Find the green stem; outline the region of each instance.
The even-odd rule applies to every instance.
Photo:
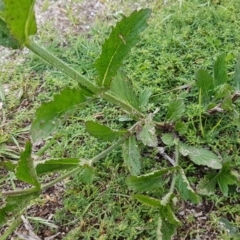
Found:
[[[64,62],[63,61],[52,54],[47,50],[43,48],[33,41],[29,40],[25,45],[25,46],[37,55],[43,59],[47,62],[55,67],[64,73],[68,76],[80,82],[84,86],[94,93],[95,93],[99,92],[99,88],[90,81],[80,74],[75,70],[69,66]]]
[[[39,188],[35,187],[31,187],[33,188],[23,189],[17,189],[13,191],[2,191],[1,195],[5,197],[10,196],[16,196],[26,194],[37,192],[39,191]]]
[[[144,117],[144,114],[143,114],[136,109],[107,92],[103,91],[103,89],[97,86],[68,65],[60,59],[55,56],[48,51],[48,50],[43,48],[33,41],[29,40],[25,45],[25,46],[41,58],[50,64],[58,69],[65,74],[73,79],[78,81],[81,85],[85,87],[95,94],[97,94],[99,98],[100,97],[110,102],[119,106],[128,112],[132,115],[138,118],[140,117]]]
[[[90,162],[92,164],[105,157],[106,156],[115,149],[119,147],[126,139],[128,136],[128,134],[118,140],[115,144],[112,145],[108,148],[96,156],[91,159]]]
[[[128,136],[128,134],[126,134],[126,135],[119,139],[116,143],[112,145],[108,148],[96,156],[90,159],[87,163],[87,164],[91,165],[97,161],[105,157],[111,152],[115,149],[119,147],[125,140]],[[73,175],[82,169],[82,166],[80,166],[64,174],[50,182],[45,184],[41,186],[40,192],[45,190],[59,182]],[[4,197],[11,196],[15,196],[23,194],[35,192],[39,191],[40,190],[35,187],[33,187],[31,188],[12,191],[6,191],[2,192],[2,196],[6,196]],[[86,162],[86,161],[87,160],[83,161]]]
[[[177,140],[176,138],[177,142],[175,145],[175,167],[178,167],[179,165],[179,149],[178,138]],[[175,171],[171,182],[170,191],[168,192],[173,193],[175,188],[177,175]]]
[[[12,233],[20,224],[22,222],[21,218],[22,212],[12,223],[0,238],[0,240],[6,240]]]

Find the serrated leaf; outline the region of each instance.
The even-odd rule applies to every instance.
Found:
[[[139,104],[141,107],[145,107],[149,101],[150,98],[152,94],[152,91],[149,89],[144,89],[141,93],[139,97]]]
[[[240,91],[240,54],[237,59],[237,61],[235,67],[234,76],[234,80],[235,90]]]
[[[35,34],[37,30],[34,9],[34,5],[35,1],[33,0],[21,0],[15,1],[5,0],[1,2],[5,4],[3,4],[3,10],[1,15],[5,18],[1,20],[5,21],[11,35],[10,38],[14,37],[17,41],[20,47],[21,47],[28,41],[28,37]]]
[[[214,193],[217,185],[218,185],[220,189],[224,196],[228,196],[229,188],[228,186],[231,185],[237,184],[238,180],[236,176],[229,166],[231,165],[227,162],[228,163],[224,163],[223,168],[218,172],[210,173],[206,175],[204,179],[198,187],[200,193],[202,193],[206,195],[208,194],[209,195]]]
[[[54,96],[53,101],[47,103],[43,103],[36,111],[35,118],[31,126],[31,136],[33,141],[35,141],[46,137],[50,135],[52,131],[56,129],[60,125],[61,121],[61,117],[81,104],[85,103],[88,99],[87,95],[86,90],[80,89],[74,89],[66,88],[60,92],[60,94]]]
[[[181,225],[181,223],[174,213],[174,212],[170,203],[165,206],[161,205],[160,210],[160,214],[166,221],[167,222],[171,224],[174,224]]]
[[[161,207],[161,204],[159,200],[145,195],[140,194],[136,194],[132,196],[140,202],[148,206],[153,207]]]
[[[2,46],[14,49],[18,49],[20,46],[16,39],[12,37],[12,36],[9,29],[8,28],[6,23],[0,16],[0,45],[2,45]]]
[[[37,187],[37,188],[40,187],[40,182],[39,184],[38,180],[32,157],[31,156],[32,150],[32,146],[30,142],[28,141],[25,146],[25,150],[24,151],[20,153],[20,159],[17,165],[16,170],[16,174],[15,174],[18,180],[20,180]]]
[[[178,189],[180,194],[184,200],[190,200],[192,203],[197,204],[199,203],[201,199],[199,195],[194,191],[190,185],[190,184],[183,170],[184,169],[180,169],[180,173],[177,175],[176,180],[176,185]]]
[[[170,147],[175,145],[174,139],[173,135],[169,133],[164,133],[166,134],[162,134],[161,139],[165,145],[169,146]]]
[[[167,168],[163,168],[163,169],[151,172],[150,173],[139,176],[132,176],[127,178],[126,181],[127,184],[130,189],[141,192],[148,191],[162,186],[162,177],[164,174],[168,174],[176,170],[178,168],[174,167],[171,167]]]
[[[188,124],[184,122],[181,121],[177,121],[175,124],[175,129],[178,133],[183,135],[187,133],[188,129]]]
[[[36,170],[37,174],[44,174],[50,172],[58,171],[62,170],[66,170],[78,167],[80,162],[80,160],[76,158],[64,158],[62,159],[52,159],[46,160],[43,162],[37,164],[36,166]]]
[[[167,221],[166,221],[164,217],[160,218],[159,219],[157,231],[157,234],[158,240],[172,240],[172,238],[174,235],[178,226],[178,224],[171,224]]]
[[[131,47],[133,47],[139,40],[139,33],[143,31],[147,26],[146,20],[150,17],[151,11],[150,9],[143,9],[138,11],[134,11],[128,18],[124,16],[122,20],[113,28],[111,33],[108,39],[104,43],[102,47],[102,52],[100,56],[97,60],[95,64],[98,74],[98,78],[97,83],[99,86],[103,86],[107,88],[110,86],[113,77],[115,77],[118,70],[122,64],[124,59],[130,51]]]
[[[136,95],[136,94],[133,89],[133,87],[130,81],[124,77],[122,73],[118,72],[117,76],[114,79],[111,84],[111,91],[115,97],[116,97],[133,107],[138,110],[139,110],[139,100]]]
[[[176,99],[172,101],[171,101],[168,107],[167,115],[166,116],[166,120],[171,121],[175,121],[180,119],[183,115],[185,111],[185,107],[184,103],[182,99]]]
[[[230,168],[230,164],[229,163],[225,163],[223,166],[223,168],[221,170],[218,174],[218,184],[220,189],[224,196],[228,196],[229,188],[229,187],[227,186],[236,184],[238,181],[236,177],[232,172]]]
[[[121,130],[123,131],[115,131],[108,127],[100,124],[96,122],[92,121],[88,121],[84,124],[86,125],[86,129],[91,136],[98,138],[104,141],[112,141],[118,138],[122,135],[128,131]]]
[[[123,144],[122,149],[122,153],[124,161],[131,174],[131,175],[136,176],[134,175],[139,175],[141,170],[141,163],[140,159],[141,157],[139,149],[136,141],[134,136],[130,136]]]
[[[197,71],[196,76],[196,86],[200,89],[201,93],[202,100],[205,104],[209,102],[213,93],[214,87],[214,81],[213,77],[205,70],[201,69]]]
[[[179,149],[180,153],[184,156],[189,156],[190,160],[196,164],[198,165],[202,165],[207,166],[213,169],[220,169],[222,168],[222,164],[219,158],[212,152],[206,149],[200,148],[202,147],[197,147],[189,146],[185,144],[181,143],[179,143]]]
[[[0,226],[3,226],[1,225],[6,224],[7,220],[20,213],[21,210],[28,205],[31,200],[38,197],[40,194],[41,193],[34,192],[32,193],[24,194],[16,196],[10,196],[6,198],[5,203],[5,204],[0,207]]]
[[[217,183],[217,178],[215,173],[211,173],[204,177],[206,178],[200,180],[198,185],[197,186],[197,191],[199,194],[208,196],[212,195],[215,191]]]
[[[151,147],[157,147],[158,143],[158,138],[157,140],[155,125],[152,119],[150,114],[146,120],[145,119],[145,124],[142,128],[140,132],[137,133],[137,137],[139,141],[140,139],[144,145]]]
[[[227,71],[225,61],[225,54],[221,54],[217,59],[214,65],[214,83],[215,87],[223,84],[227,82],[228,80]]]

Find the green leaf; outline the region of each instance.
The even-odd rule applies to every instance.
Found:
[[[206,105],[211,99],[211,97],[213,93],[214,87],[214,80],[212,76],[206,71],[202,69],[201,69],[197,71],[196,76],[196,86],[200,89],[201,93],[202,100]]]
[[[214,83],[215,87],[223,84],[227,82],[228,80],[227,71],[225,61],[225,54],[221,54],[217,59],[214,65]]]
[[[16,39],[12,37],[12,36],[9,29],[8,28],[6,23],[0,16],[0,45],[1,45],[5,47],[16,49],[18,49],[20,46]]]
[[[176,185],[179,191],[179,192],[184,200],[190,200],[192,203],[197,204],[199,203],[201,199],[199,195],[194,191],[190,185],[190,184],[183,170],[184,169],[180,169],[180,174],[177,175],[176,181]]]
[[[148,206],[153,207],[161,207],[161,202],[157,199],[144,195],[140,194],[136,194],[132,196],[140,202]]]
[[[34,9],[34,5],[35,1],[33,0],[19,0],[15,1],[6,0],[2,1],[3,5],[3,10],[1,15],[4,19],[1,20],[5,21],[7,26],[9,30],[7,33],[5,30],[5,34],[8,33],[6,34],[12,33],[7,38],[11,40],[13,36],[18,42],[19,46],[21,47],[27,42],[30,35],[34,35],[37,31],[35,16]],[[10,47],[12,47],[12,44],[9,44]],[[13,45],[13,47],[17,47],[14,44]]]
[[[218,185],[220,189],[224,196],[228,196],[229,188],[228,186],[231,185],[237,184],[238,180],[237,177],[231,169],[230,166],[229,162],[225,163],[224,162],[222,169],[218,172],[210,173],[206,175],[203,181],[199,184],[198,188],[200,193],[205,195],[209,195],[214,193],[217,185]]]
[[[133,87],[130,81],[126,79],[124,79],[124,77],[122,73],[118,72],[117,76],[114,79],[111,84],[111,91],[115,97],[116,97],[133,107],[138,110],[139,110],[139,100],[136,95],[133,89]]]
[[[174,224],[181,225],[181,223],[174,213],[172,207],[170,203],[165,206],[161,205],[160,210],[160,214],[163,218],[164,216],[165,221],[171,224]]]
[[[225,218],[221,217],[220,219],[219,217],[218,223],[219,221],[219,226],[224,229],[229,236],[233,237],[235,237],[230,239],[240,239],[240,235],[239,230],[235,225],[234,227],[234,224],[230,222]]]
[[[123,158],[125,163],[129,170],[132,176],[133,175],[139,175],[141,170],[141,163],[140,159],[141,157],[137,143],[134,136],[130,136],[123,144],[122,151]]]
[[[20,180],[37,187],[37,188],[40,187],[37,176],[34,166],[33,160],[31,156],[32,150],[32,146],[30,142],[28,141],[25,146],[25,150],[24,151],[20,153],[20,159],[16,168],[16,174],[15,174],[18,180]]]
[[[86,90],[80,89],[74,89],[66,88],[59,94],[54,96],[53,101],[47,103],[43,103],[37,110],[35,115],[35,119],[32,124],[31,129],[31,136],[33,141],[40,140],[38,139],[44,138],[50,135],[50,133],[54,130],[60,125],[61,121],[61,117],[81,104],[87,102],[89,93],[87,93]]]
[[[140,192],[149,191],[155,188],[158,188],[162,186],[162,177],[164,174],[168,174],[176,170],[176,167],[170,167],[168,168],[163,168],[163,169],[151,172],[150,173],[139,176],[132,176],[127,178],[126,181],[127,184],[129,188]]]
[[[172,134],[170,133],[164,133],[166,134],[162,134],[161,139],[164,144],[170,147],[175,145],[174,138]]]
[[[52,159],[46,160],[42,162],[37,164],[36,166],[36,170],[37,174],[44,174],[50,172],[58,171],[62,170],[66,170],[78,167],[80,163],[80,160],[76,158],[64,158],[62,159]]]
[[[240,56],[239,54],[236,65],[235,66],[234,76],[235,90],[240,91]]]
[[[168,111],[167,113],[166,120],[171,121],[175,121],[180,119],[183,115],[185,111],[185,107],[184,103],[182,99],[176,99],[172,101],[171,101],[168,107]]]
[[[217,184],[217,175],[215,173],[211,173],[211,174],[206,175],[204,179],[201,179],[198,185],[197,186],[197,192],[202,195],[206,195],[208,196],[212,195],[215,191]]]
[[[137,133],[137,137],[139,141],[140,139],[144,145],[151,147],[157,147],[158,143],[158,141],[155,131],[156,133],[155,125],[152,119],[151,115],[150,114],[146,120],[145,118],[145,124],[141,130],[141,131]]]
[[[104,141],[112,141],[118,138],[122,135],[128,131],[123,130],[121,131],[115,131],[108,127],[100,124],[96,122],[92,121],[87,121],[85,124],[87,130],[91,136],[98,138]]]
[[[157,234],[158,240],[172,240],[172,238],[174,235],[179,224],[172,224],[167,221],[166,221],[164,217],[160,217],[158,223]]]
[[[179,134],[184,135],[187,133],[188,129],[188,123],[180,121],[177,121],[175,124],[175,129]]]
[[[230,84],[226,83],[222,84],[218,86],[214,89],[215,93],[214,97],[216,98],[214,99],[221,99],[232,94],[233,90],[232,86]]]
[[[141,107],[145,107],[147,105],[152,94],[152,91],[149,89],[144,89],[141,93],[139,97],[139,104]]]
[[[27,206],[32,199],[36,198],[41,194],[37,192],[33,192],[33,193],[24,194],[16,196],[10,196],[6,198],[5,204],[3,204],[0,208],[0,226],[3,226],[1,225],[6,224],[7,220],[20,213],[23,208]]]
[[[198,165],[202,165],[207,166],[213,169],[220,169],[222,168],[222,164],[220,160],[215,154],[208,150],[200,147],[195,147],[189,146],[183,143],[179,143],[179,149],[180,153],[184,156],[189,156],[190,160],[196,164]]]
[[[234,175],[232,171],[229,163],[228,162],[224,164],[222,169],[221,170],[218,174],[218,184],[220,189],[224,196],[228,196],[228,194],[229,190],[228,185],[232,185],[237,184],[238,180],[235,175]]]
[[[116,74],[122,63],[124,59],[130,51],[131,47],[133,47],[139,40],[139,36],[138,38],[139,33],[143,31],[147,26],[146,20],[150,17],[151,11],[150,9],[143,9],[138,11],[134,11],[128,18],[124,16],[122,20],[113,28],[111,33],[108,39],[104,43],[102,47],[102,52],[100,56],[97,60],[95,64],[98,74],[98,78],[97,83],[99,86],[103,86],[107,88],[109,87],[113,78]]]

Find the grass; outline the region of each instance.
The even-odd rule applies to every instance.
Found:
[[[207,146],[220,154],[224,160],[229,160],[235,169],[239,169],[239,131],[230,116],[225,115],[221,116],[221,122],[214,117],[203,118],[200,122],[199,113],[204,110],[199,105],[198,93],[194,83],[196,70],[202,68],[212,72],[214,60],[222,53],[226,53],[229,78],[232,79],[233,66],[239,53],[240,45],[240,24],[239,15],[240,3],[236,0],[211,1],[199,0],[183,1],[181,6],[178,1],[169,0],[165,6],[158,1],[139,1],[138,5],[144,7],[148,5],[153,7],[152,17],[149,22],[149,27],[142,35],[142,39],[125,63],[127,76],[133,80],[134,88],[139,92],[148,87],[154,94],[147,108],[149,112],[161,108],[156,117],[162,121],[165,117],[168,104],[172,99],[182,98],[187,106],[185,120],[188,124],[188,129],[182,133],[182,138],[190,144]],[[73,230],[63,239],[156,239],[156,232],[158,221],[158,211],[139,204],[131,196],[132,192],[128,190],[124,180],[128,173],[123,163],[120,151],[116,151],[95,166],[95,176],[93,180],[93,184],[87,183],[77,175],[68,182],[63,202],[63,208],[58,210],[54,217],[56,225],[68,225]],[[28,137],[30,124],[34,116],[34,112],[41,102],[50,100],[55,93],[66,86],[74,86],[78,84],[72,81],[31,54],[23,55],[16,51],[15,59],[26,58],[24,62],[13,68],[11,61],[6,62],[1,69],[1,86],[8,89],[1,111],[0,158],[16,160],[19,153]],[[133,5],[134,1],[124,1],[120,7],[113,1],[101,1],[111,8],[110,12],[105,12],[106,16],[100,16],[92,23],[89,31],[77,37],[76,34],[58,37],[58,33],[50,23],[42,28],[38,37],[44,46],[83,74],[93,79],[95,75],[93,65],[100,52],[100,45],[109,32],[109,25],[114,24],[122,12],[126,14],[131,12],[129,6]],[[84,127],[84,119],[92,120],[97,119],[113,128],[119,127],[118,117],[125,114],[103,101],[98,102],[78,111],[71,117],[66,120],[63,125],[53,137],[52,145],[44,152],[42,158],[51,157],[92,157],[106,147],[108,143],[101,143],[87,134]],[[215,239],[226,239],[231,238],[225,228],[219,231],[219,218],[224,217],[239,229],[239,193],[233,191],[229,197],[224,197],[219,193],[208,198],[207,202],[212,206],[212,211],[207,215],[207,221],[201,221],[191,213],[181,219],[189,228],[183,227],[179,231],[176,239],[196,239],[197,236],[201,237],[204,231],[216,231],[219,236]],[[187,169],[188,176],[194,186],[205,170],[183,161],[183,167]],[[150,170],[161,166],[156,161],[157,154],[151,151],[145,153],[143,157],[143,170]],[[154,196],[161,196],[164,189],[159,188]],[[180,89],[185,84],[191,84],[188,89]],[[201,126],[204,130],[205,136],[199,130]]]

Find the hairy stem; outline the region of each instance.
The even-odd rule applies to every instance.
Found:
[[[78,72],[64,62],[63,61],[52,54],[46,49],[43,48],[33,41],[29,40],[25,45],[25,46],[41,58],[50,64],[55,67],[68,76],[73,79],[78,81],[81,85],[85,87],[95,94],[100,98],[102,98],[111,103],[115,104],[119,106],[128,112],[133,116],[140,118],[144,117],[144,114],[143,114],[136,109],[130,105],[122,101],[111,94],[107,92],[101,88],[97,86]]]

